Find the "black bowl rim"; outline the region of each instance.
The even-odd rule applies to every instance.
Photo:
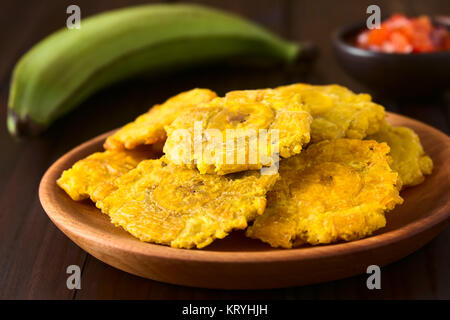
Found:
[[[444,58],[442,57],[450,58],[450,50],[440,51],[436,52],[422,53],[411,53],[407,54],[399,53],[388,53],[375,51],[359,48],[349,43],[345,39],[348,34],[353,33],[359,30],[363,30],[367,24],[364,22],[359,22],[357,23],[353,23],[340,28],[334,31],[332,35],[332,39],[333,43],[348,53],[353,55],[365,57],[382,58],[396,58],[403,57],[403,59],[430,58]]]

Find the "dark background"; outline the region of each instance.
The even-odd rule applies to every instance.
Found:
[[[136,277],[113,268],[92,257],[74,244],[51,223],[40,206],[37,191],[39,182],[44,172],[56,159],[75,146],[97,135],[122,125],[155,104],[180,91],[194,87],[209,87],[220,94],[233,89],[245,89],[279,85],[296,81],[303,81],[316,84],[337,83],[358,91],[371,92],[344,74],[335,61],[331,50],[330,35],[339,26],[366,19],[366,6],[377,3],[385,16],[399,11],[410,15],[425,14],[450,14],[450,0],[352,1],[239,0],[191,1],[223,8],[252,19],[287,39],[313,42],[320,48],[320,56],[314,68],[310,68],[311,63],[305,61],[293,70],[270,69],[264,70],[223,66],[198,69],[155,80],[145,78],[125,82],[98,93],[74,112],[56,123],[43,135],[32,140],[15,141],[7,132],[5,123],[9,85],[12,68],[20,56],[34,44],[51,32],[65,26],[67,5],[74,4],[80,5],[82,18],[109,9],[122,7],[132,3],[145,3],[150,1],[107,0],[97,1],[38,0],[28,1],[2,0],[0,6],[0,104],[0,289],[0,299],[89,299],[93,298],[174,299],[238,299],[242,298],[285,299],[368,299],[450,299],[450,227],[422,249],[392,265],[382,268],[382,290],[368,291],[365,275],[333,282],[303,287],[260,291],[226,291],[199,289],[169,285]],[[383,103],[387,110],[401,113],[420,120],[448,133],[450,128],[449,111],[449,96],[429,99],[425,102],[396,102],[386,97],[374,97],[377,101]],[[82,289],[73,291],[66,289],[66,267],[72,264],[82,266]]]

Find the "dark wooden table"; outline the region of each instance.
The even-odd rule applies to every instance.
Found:
[[[450,299],[450,227],[418,252],[382,269],[382,290],[368,291],[365,275],[328,283],[294,288],[258,291],[221,291],[174,286],[140,278],[115,269],[94,258],[75,245],[50,222],[40,205],[37,192],[41,177],[50,164],[67,151],[86,140],[131,120],[151,106],[182,90],[194,87],[209,87],[221,94],[232,89],[254,88],[279,85],[295,81],[305,81],[313,83],[339,83],[357,91],[368,91],[343,73],[334,59],[330,44],[330,35],[333,30],[343,24],[364,19],[367,5],[377,3],[386,15],[396,12],[411,14],[450,14],[449,0],[359,1],[336,1],[314,0],[308,1],[240,0],[194,1],[227,9],[252,19],[286,38],[294,40],[307,40],[317,44],[320,50],[320,57],[313,69],[300,67],[294,72],[220,66],[195,70],[156,80],[145,78],[126,82],[100,92],[83,104],[81,108],[59,121],[43,135],[32,140],[15,141],[7,132],[5,122],[9,84],[12,68],[19,57],[35,43],[51,32],[65,25],[67,5],[78,4],[84,17],[109,9],[125,6],[130,2],[125,0],[79,1],[58,0],[8,1],[2,0],[0,6],[0,42],[2,46],[0,64],[1,119],[0,124],[0,298],[7,299],[208,299],[304,299]],[[378,98],[388,110],[401,113],[425,122],[447,133],[450,129],[449,112],[449,96],[421,102],[395,102],[385,98]],[[81,290],[68,290],[66,286],[66,269],[68,265],[79,265],[82,269]],[[148,1],[133,1],[140,4]]]

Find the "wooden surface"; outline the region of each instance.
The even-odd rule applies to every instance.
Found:
[[[331,281],[365,273],[368,265],[384,266],[413,252],[435,237],[450,221],[450,157],[450,137],[426,124],[390,112],[387,119],[392,125],[409,127],[417,133],[434,163],[433,173],[419,186],[401,191],[404,203],[387,214],[387,226],[375,232],[373,236],[357,241],[321,246],[306,246],[290,249],[275,249],[260,241],[245,237],[243,232],[233,232],[224,239],[218,240],[202,250],[182,250],[140,241],[121,228],[115,227],[105,215],[90,201],[75,202],[55,182],[67,168],[72,167],[74,163],[94,152],[102,151],[104,142],[111,132],[96,137],[75,148],[60,158],[46,171],[39,188],[39,199],[47,214],[57,227],[82,248],[103,262],[133,274],[167,283],[205,288],[226,289],[260,289],[289,287]],[[435,188],[437,184],[443,189]]]
[[[94,96],[74,113],[57,122],[45,135],[30,141],[14,141],[7,133],[4,120],[0,122],[1,155],[0,169],[0,299],[105,299],[109,298],[140,299],[238,299],[242,298],[283,299],[343,299],[347,298],[404,299],[450,299],[450,228],[446,228],[437,238],[420,250],[396,263],[382,269],[382,289],[369,291],[366,286],[366,275],[323,284],[284,289],[253,291],[228,291],[197,289],[165,284],[133,276],[106,265],[79,248],[55,227],[42,210],[37,195],[38,184],[45,170],[60,156],[77,145],[101,133],[119,126],[147,109],[150,105],[160,102],[176,92],[196,86],[208,87],[221,93],[233,89],[254,88],[281,84],[296,81],[305,81],[313,83],[339,83],[357,91],[368,91],[344,74],[336,63],[331,51],[330,33],[340,25],[364,19],[367,5],[377,3],[385,14],[401,11],[411,14],[450,14],[450,4],[447,0],[353,1],[240,0],[212,1],[194,1],[209,4],[241,14],[292,40],[310,40],[320,47],[320,57],[314,69],[299,68],[297,72],[286,72],[282,70],[262,71],[247,69],[218,67],[193,71],[155,81],[145,79],[135,80],[117,85]],[[129,1],[124,0],[80,1],[55,1],[49,0],[17,1],[7,0],[0,3],[0,38],[2,45],[0,72],[1,118],[5,120],[9,81],[12,68],[18,57],[48,33],[64,26],[66,17],[65,10],[69,4],[79,4],[83,16],[126,5]],[[421,101],[402,102],[380,97],[375,98],[389,110],[401,113],[430,124],[448,134],[450,129],[450,96]],[[82,267],[81,290],[68,290],[66,286],[66,267],[73,264]]]

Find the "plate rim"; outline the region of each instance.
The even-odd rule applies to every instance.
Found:
[[[60,166],[80,151],[90,146],[97,144],[117,129],[97,136],[79,145],[61,156],[47,169],[42,178],[39,187],[39,199],[44,210],[52,222],[71,239],[76,242],[70,235],[82,238],[99,246],[130,253],[154,258],[196,262],[217,262],[234,264],[239,263],[256,263],[307,260],[314,260],[320,258],[331,258],[382,247],[404,240],[434,227],[450,218],[450,190],[447,191],[447,202],[441,206],[432,214],[414,221],[400,228],[377,235],[354,241],[316,246],[286,249],[278,248],[271,248],[266,251],[220,251],[196,249],[181,249],[150,243],[143,242],[130,236],[125,243],[117,241],[106,241],[102,238],[97,237],[98,232],[96,228],[75,219],[75,224],[88,227],[81,232],[81,228],[71,228],[63,224],[61,220],[63,213],[59,213],[55,204],[43,200],[46,186],[52,183],[56,184],[55,173],[54,169]],[[441,131],[429,125],[406,116],[386,111],[387,118],[396,117],[414,123],[440,137],[445,143],[445,147],[450,157],[450,137]]]

